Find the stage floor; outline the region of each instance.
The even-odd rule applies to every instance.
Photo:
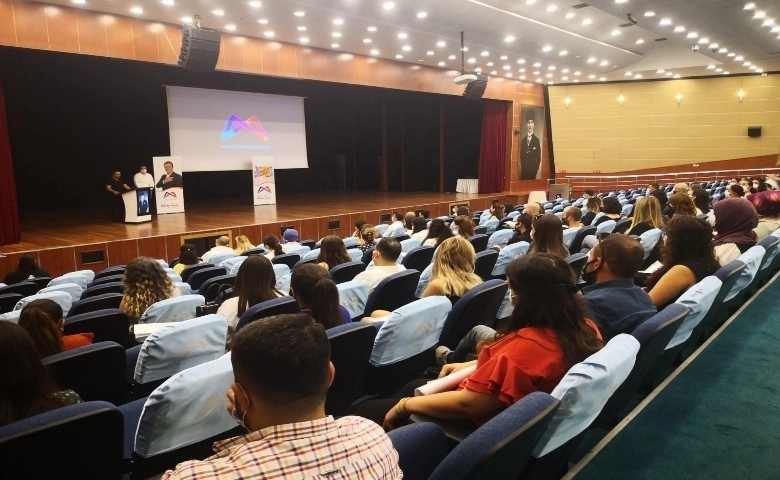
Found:
[[[432,216],[447,214],[450,204],[469,203],[472,209],[484,209],[496,195],[449,193],[402,192],[330,191],[298,194],[279,194],[276,205],[254,206],[247,202],[234,199],[222,199],[211,202],[187,202],[185,213],[155,216],[152,222],[128,224],[110,222],[109,207],[84,209],[73,211],[57,211],[28,214],[21,224],[22,237],[20,243],[0,247],[0,255],[56,248],[152,237],[190,234],[198,232],[230,229],[287,222],[297,224],[304,220],[339,216],[360,219],[362,214],[370,222],[378,223],[377,213],[422,209],[429,210]],[[303,229],[300,236],[313,239],[324,232]],[[344,225],[338,233],[343,236],[346,229],[351,233],[351,225]],[[262,242],[260,238],[249,238],[256,243]]]

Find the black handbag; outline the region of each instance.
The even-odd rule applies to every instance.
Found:
[[[227,284],[215,284],[210,286],[206,294],[207,299],[211,297],[210,293],[215,289],[217,290],[214,300],[205,304],[196,307],[196,316],[198,317],[216,313],[223,302],[227,299],[233,296],[233,289],[231,285]]]
[[[196,306],[196,317],[198,317],[217,313],[220,306],[219,304],[212,302],[202,305]]]

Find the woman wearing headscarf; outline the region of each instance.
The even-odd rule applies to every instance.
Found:
[[[741,198],[728,198],[716,202],[713,206],[715,221],[714,225],[716,233],[714,241],[716,255],[720,264],[725,265],[756,244],[757,236],[754,230],[758,225],[758,214],[753,204]]]

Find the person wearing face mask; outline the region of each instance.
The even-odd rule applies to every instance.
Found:
[[[147,189],[149,192],[149,202],[152,214],[156,213],[156,203],[154,199],[155,187],[155,182],[153,177],[149,172],[148,174],[147,166],[142,164],[138,173],[134,174],[133,181],[136,189]]]
[[[326,395],[336,373],[330,359],[330,345],[324,327],[305,314],[285,314],[250,323],[236,333],[231,350],[234,381],[227,393],[227,409],[239,425],[247,430],[247,434],[214,443],[215,455],[204,460],[185,461],[164,474],[162,479],[185,479],[208,478],[232,479],[277,478],[401,479],[399,457],[388,436],[379,425],[361,417],[346,416],[335,419],[324,412]]]
[[[644,250],[638,241],[625,235],[610,235],[598,243],[589,253],[588,261],[583,268],[582,278],[588,284],[582,291],[589,318],[596,323],[605,342],[621,333],[630,333],[639,325],[657,312],[648,293],[634,284],[634,277],[642,265]]]

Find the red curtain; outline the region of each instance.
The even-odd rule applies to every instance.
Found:
[[[484,100],[482,124],[481,143],[479,167],[479,193],[494,193],[504,191],[505,187],[506,164],[505,160],[507,135],[507,115],[510,102]]]
[[[16,186],[11,152],[2,83],[0,78],[0,245],[19,243],[21,235],[18,210]]]

